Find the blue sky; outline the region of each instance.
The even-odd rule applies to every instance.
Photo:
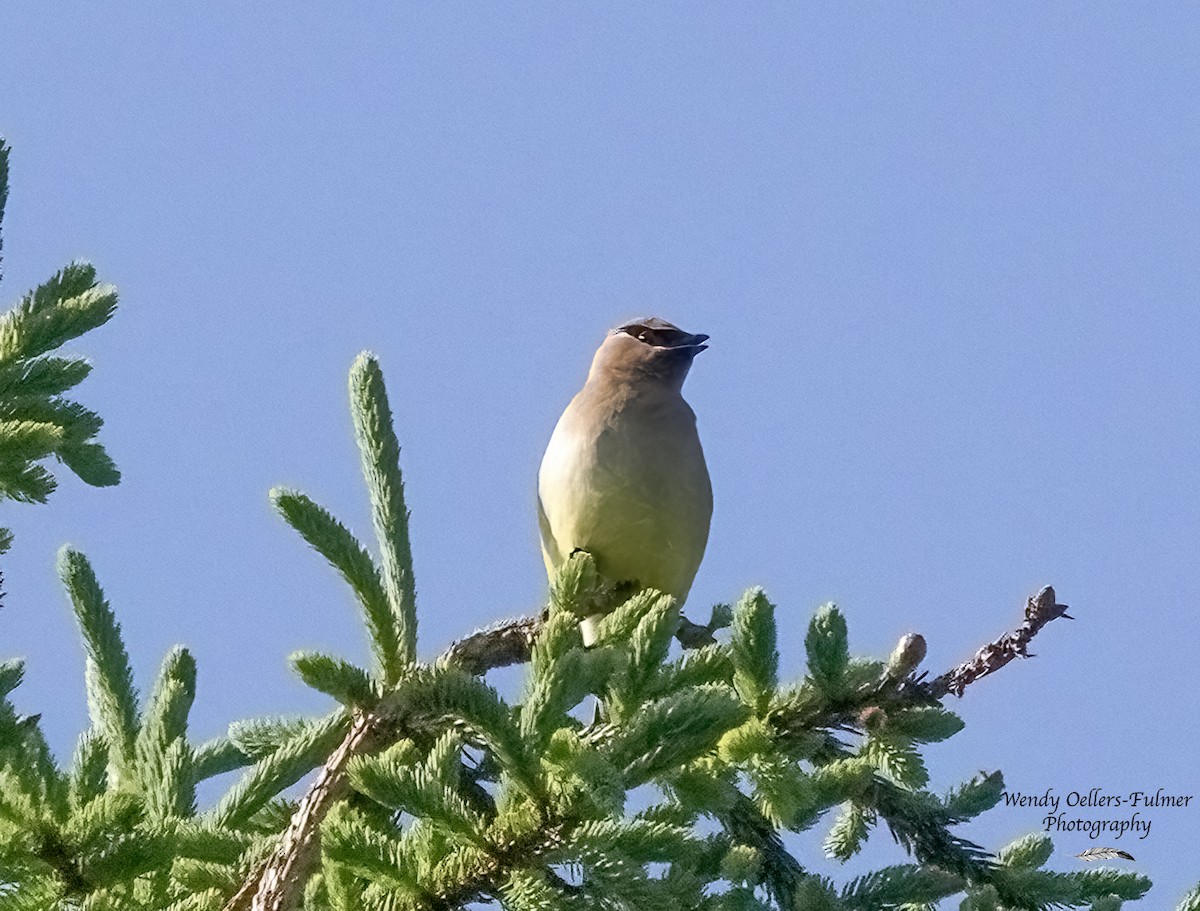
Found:
[[[1036,642],[1037,656],[975,686],[957,706],[968,729],[927,753],[938,789],[998,767],[1013,790],[1200,793],[1195,723],[1200,465],[1199,11],[1194,4],[315,4],[45,4],[13,0],[0,9],[0,131],[14,147],[4,252],[6,304],[74,256],[89,258],[122,292],[118,317],[79,346],[97,365],[79,396],[108,419],[103,435],[126,480],[100,492],[67,479],[48,508],[4,507],[18,540],[7,562],[0,652],[30,658],[20,699],[66,751],[85,722],[81,652],[52,561],[67,540],[89,554],[122,620],[143,686],[170,644],[187,643],[201,665],[195,733],[209,737],[237,717],[323,708],[286,670],[285,655],[302,647],[365,655],[348,592],[267,506],[272,484],[301,487],[365,535],[369,527],[345,398],[345,374],[360,349],[379,354],[396,413],[413,524],[423,654],[488,621],[537,609],[546,588],[535,536],[534,489],[538,457],[607,326],[652,312],[713,338],[687,383],[713,474],[716,504],[710,548],[690,599],[693,614],[761,583],[778,604],[785,664],[798,674],[804,625],[817,604],[836,599],[848,616],[854,649],[882,656],[907,629],[925,634],[935,674],[1018,621],[1025,596],[1051,582],[1078,619],[1053,623]],[[1146,905],[1168,906],[1199,878],[1200,806],[1153,812],[1151,836],[1127,847],[1157,884]],[[993,848],[1040,826],[1039,812],[996,808],[969,833]],[[1086,835],[1058,834],[1054,867],[1077,870]],[[897,859],[885,833],[870,861]]]

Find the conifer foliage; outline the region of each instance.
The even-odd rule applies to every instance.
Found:
[[[0,498],[44,503],[57,484],[52,473],[43,463],[52,456],[90,485],[106,486],[118,483],[120,474],[101,444],[94,440],[103,422],[95,412],[63,396],[90,374],[91,364],[83,358],[49,356],[50,352],[110,319],[118,299],[112,285],[98,285],[94,268],[88,263],[74,262],[19,300],[18,304],[0,317]],[[0,139],[0,223],[8,197],[9,146]],[[11,532],[0,527],[0,554],[11,545]]]
[[[197,744],[188,735],[188,716],[196,690],[196,663],[182,647],[168,654],[147,699],[139,699],[118,623],[88,559],[70,548],[61,552],[58,568],[84,638],[90,725],[67,763],[53,758],[36,717],[21,717],[8,698],[23,674],[19,660],[0,665],[0,911],[292,909],[311,911],[446,911],[484,906],[526,911],[702,909],[708,911],[927,909],[954,895],[970,911],[1087,907],[1109,911],[1143,895],[1150,883],[1139,873],[1102,868],[1062,874],[1045,868],[1054,847],[1039,833],[991,853],[959,834],[957,827],[997,804],[1005,787],[999,773],[983,774],[942,795],[931,792],[921,749],[958,733],[963,723],[917,682],[911,642],[886,661],[852,656],[844,614],[831,604],[816,610],[804,639],[808,671],[800,681],[780,681],[775,606],[759,588],[714,609],[705,626],[685,624],[673,599],[649,590],[618,599],[586,553],[567,561],[530,639],[524,688],[508,700],[454,649],[430,663],[417,658],[417,599],[397,441],[379,363],[364,353],[350,371],[350,399],[376,536],[370,549],[322,507],[300,492],[278,489],[270,495],[279,515],[343,577],[360,607],[374,662],[363,668],[334,655],[301,652],[290,659],[297,674],[336,705],[325,717],[235,722],[224,737]],[[789,835],[818,828],[829,858],[849,859],[873,832],[886,829],[910,860],[840,883],[817,873]],[[231,771],[239,773],[211,806],[197,806],[197,784]],[[609,600],[596,645],[584,649],[577,621]],[[291,788],[321,768],[302,800]]]

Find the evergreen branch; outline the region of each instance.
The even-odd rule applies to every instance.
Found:
[[[638,785],[667,770],[684,764],[714,748],[724,733],[746,720],[747,710],[730,687],[718,684],[692,688],[645,705],[619,734],[612,748],[611,761],[624,771],[629,788]]]
[[[0,457],[0,498],[8,498],[27,503],[45,503],[58,484],[49,471],[39,465],[15,465]],[[5,530],[5,551],[11,542],[11,533]],[[0,446],[4,445],[4,432],[0,429]]]
[[[64,442],[65,432],[61,426],[52,422],[21,419],[0,419],[0,442],[3,462],[18,465],[24,461],[42,458],[51,453]]]
[[[63,443],[78,443],[98,433],[104,423],[99,415],[84,406],[57,396],[49,397],[21,394],[16,396],[10,396],[0,402],[0,415],[9,420],[48,424],[61,428]]]
[[[875,765],[881,773],[891,780],[908,788],[915,789],[923,788],[928,782],[929,776],[922,757],[917,749],[908,740],[871,733],[862,745],[861,754]]]
[[[507,871],[526,866],[550,850],[563,844],[565,839],[562,827],[549,826],[530,832],[526,832],[488,853],[469,847],[452,852],[439,865],[435,885],[428,907],[442,911],[463,908],[471,903],[501,892]]]
[[[794,763],[783,760],[769,763],[761,758],[751,767],[752,777],[758,791],[755,797],[769,797],[773,806],[779,810],[780,824],[794,831],[801,831],[816,823],[826,810],[838,804],[856,800],[868,789],[873,781],[874,771],[870,764],[860,757],[834,761],[816,768],[807,775]],[[776,765],[775,774],[761,774]],[[755,765],[762,768],[756,772]]]
[[[63,839],[72,849],[80,854],[103,851],[111,842],[115,836],[129,834],[144,818],[144,805],[136,795],[123,791],[110,790],[85,806],[67,819],[62,831]]]
[[[1048,622],[1066,614],[1067,605],[1055,604],[1054,589],[1048,586],[1027,601],[1025,622],[1017,629],[980,648],[974,657],[928,683],[913,675],[897,681],[890,661],[879,676],[874,674],[875,663],[864,663],[858,672],[854,661],[843,663],[844,621],[830,604],[813,618],[806,644],[810,652],[809,682],[779,690],[773,699],[768,718],[780,737],[794,749],[811,748],[814,735],[822,730],[863,732],[873,719],[881,716],[884,727],[895,725],[898,731],[910,730],[916,740],[928,740],[951,735],[961,722],[953,715],[925,714],[913,710],[930,706],[952,692],[959,696],[968,684],[1003,667],[1016,657],[1028,657],[1027,644]],[[924,652],[924,639],[910,634],[903,638],[897,652]],[[813,656],[819,669],[814,678]],[[884,707],[897,715],[892,721]]]
[[[732,649],[728,646],[712,642],[690,647],[683,645],[686,650],[680,658],[663,666],[656,685],[649,695],[660,696],[686,687],[720,683],[732,685],[735,671]],[[676,639],[682,641],[678,632]]]
[[[103,736],[94,730],[88,730],[80,738],[72,760],[68,783],[70,805],[73,811],[79,811],[106,791],[108,781],[107,770],[108,756],[110,749]]]
[[[59,553],[59,573],[70,597],[81,631],[87,656],[86,670],[89,711],[94,729],[108,742],[118,776],[123,776],[131,770],[135,737],[138,729],[136,698],[129,658],[121,637],[120,628],[88,561],[83,554],[65,546]]]
[[[1004,781],[1001,773],[998,771],[990,773],[982,772],[971,780],[950,791],[941,801],[951,824],[964,822],[990,809],[998,803],[1004,791]]]
[[[81,406],[57,397],[87,377],[91,365],[80,359],[43,357],[47,352],[109,320],[117,304],[115,288],[97,285],[94,267],[78,261],[67,266],[0,316],[0,499],[43,503],[56,488],[56,479],[39,461],[53,454],[87,484],[100,487],[118,483],[121,474],[100,444],[90,440],[102,424],[99,417]],[[0,222],[8,196],[9,146],[0,138]],[[0,554],[7,551],[13,540],[12,530],[0,527]]]
[[[760,852],[763,884],[773,900],[782,908],[807,907],[796,900],[805,880],[810,878],[798,861],[788,852],[775,826],[763,815],[749,798],[735,791],[731,806],[717,815],[736,844],[748,845]]]
[[[134,746],[139,782],[146,799],[146,808],[151,819],[160,822],[172,817],[192,815],[196,801],[192,775],[192,750],[187,744],[187,715],[196,696],[196,659],[184,648],[175,647],[168,653],[148,705]]]
[[[508,707],[496,691],[478,678],[452,665],[440,663],[430,670],[418,669],[393,694],[393,705],[400,717],[446,718],[456,725],[464,725],[480,737],[501,763],[503,770],[520,790],[531,797],[540,798],[542,793],[538,759],[526,745]]]
[[[588,694],[600,691],[605,680],[611,677],[621,655],[609,646],[591,649],[573,648],[544,668],[535,670],[532,681],[520,710],[520,724],[523,736],[531,739],[531,745],[535,750],[543,748],[547,744],[560,723],[562,716],[580,703]],[[572,631],[578,631],[578,622],[571,618]],[[536,648],[534,664],[538,664]]]
[[[245,824],[244,831],[248,833],[262,833],[266,835],[268,842],[274,834],[282,830],[287,824],[297,807],[297,801],[281,796],[274,796],[253,813]]]
[[[673,598],[650,591],[645,591],[630,599],[620,608],[601,623],[599,642],[608,645],[620,641],[627,658],[620,670],[610,681],[605,703],[612,721],[624,722],[628,711],[641,704],[659,676],[678,625],[678,608]],[[620,618],[623,614],[635,622],[626,635],[620,629]],[[609,618],[617,618],[613,624]],[[618,631],[614,637],[614,625]]]
[[[822,606],[812,618],[805,640],[809,676],[823,693],[834,695],[842,689],[845,675],[850,663],[847,626],[844,617],[834,604],[830,603]]]
[[[382,832],[368,823],[362,815],[354,812],[341,812],[331,818],[323,839],[323,852],[325,858],[357,875],[371,878],[375,882],[380,882],[394,890],[414,896],[423,896],[423,891],[416,877],[400,863],[394,833]]]
[[[775,911],[775,906],[766,903],[758,898],[752,888],[739,886],[721,894],[709,896],[701,907],[703,911]]]
[[[1150,879],[1136,872],[1105,868],[1069,873],[1032,869],[1016,869],[1004,867],[997,870],[989,883],[1006,907],[1043,911],[1061,907],[1080,907],[1113,895],[1123,900],[1137,900],[1150,888]]]
[[[349,732],[318,772],[283,834],[274,853],[248,875],[240,888],[225,904],[224,911],[241,911],[252,908],[256,911],[291,911],[298,907],[308,880],[318,859],[319,827],[331,809],[349,793],[350,787],[347,770],[350,760],[359,755],[368,755],[388,745],[386,717],[381,710],[356,713]],[[398,731],[392,735],[398,739]]]
[[[844,628],[828,608],[812,632],[820,681],[841,694],[832,702],[809,683],[772,698],[769,720],[773,730],[792,738],[792,746],[828,762],[851,755],[820,728],[861,730],[863,706],[883,704],[900,712],[896,723],[909,735],[935,740],[958,723],[940,715],[902,714],[937,698],[910,677],[897,681],[880,662],[851,662],[846,659]],[[350,758],[380,751],[404,736],[406,722],[397,716],[389,697],[373,712],[359,712],[346,739],[322,769],[294,815],[274,854],[247,877],[238,893],[226,903],[225,910],[286,911],[297,907],[318,857],[317,830],[330,809],[350,792],[346,771]],[[863,813],[880,813],[896,836],[919,860],[938,857],[950,872],[984,882],[992,868],[984,850],[947,832],[947,827],[980,810],[995,796],[991,786],[949,796],[944,805],[931,796],[918,807],[908,805],[913,794],[877,780],[861,793]],[[546,621],[544,617],[508,620],[454,643],[439,660],[440,665],[455,665],[472,673],[529,661]],[[734,823],[745,836],[747,813],[762,821],[759,841],[767,846],[769,880],[773,895],[794,899],[802,895],[816,907],[835,907],[840,900],[823,879],[808,876],[783,848],[772,826],[747,797],[736,796],[742,819],[723,818],[732,833]],[[547,821],[541,840],[517,839],[511,847],[523,853],[492,858],[463,872],[470,875],[451,890],[438,893],[452,908],[481,894],[498,895],[504,883],[501,863],[507,856],[518,867],[539,851],[549,850],[570,832]],[[691,669],[692,656],[685,656],[675,674],[688,668],[706,683],[716,682],[708,674],[732,674],[728,653],[710,650],[703,663]],[[712,644],[711,630],[729,621],[715,615],[711,629],[682,620],[676,636],[688,649]],[[916,821],[903,817],[917,809]],[[664,695],[672,689],[659,684]]]
[[[217,804],[210,813],[212,821],[218,826],[236,826],[245,824],[250,817],[281,791],[296,782],[313,768],[324,762],[345,734],[347,722],[344,712],[339,711],[323,719],[308,723],[300,734],[288,740],[273,753],[261,760],[244,775]]]
[[[86,442],[68,442],[59,448],[57,455],[61,462],[74,472],[85,483],[95,487],[114,486],[120,482],[121,473],[101,443],[88,441]]]
[[[349,767],[349,774],[356,790],[392,810],[404,810],[416,817],[425,819],[481,848],[489,846],[484,835],[488,821],[470,806],[464,798],[446,782],[436,780],[423,765],[415,763],[414,750],[410,741],[402,741],[376,757],[358,757]]]
[[[742,700],[757,714],[765,711],[777,684],[778,653],[774,607],[761,589],[755,588],[747,592],[734,607],[733,620],[732,654],[734,666],[734,686]]]
[[[135,742],[135,752],[143,789],[153,789],[160,783],[167,752],[176,741],[186,746],[187,720],[195,695],[196,667],[194,659],[186,649],[176,647],[167,654],[143,718],[142,725]]]
[[[28,292],[23,298],[19,309],[35,315],[40,315],[52,311],[66,301],[76,297],[94,288],[96,284],[96,272],[94,267],[86,261],[76,261],[62,269],[32,292]]]
[[[1004,866],[1015,869],[1036,869],[1041,867],[1051,858],[1053,851],[1053,840],[1043,832],[1035,832],[1016,840],[1000,850],[997,855],[998,862]]]
[[[944,741],[964,728],[965,724],[958,716],[938,705],[916,705],[888,713],[884,727],[887,735],[901,737],[916,743],[931,743]]]
[[[909,865],[882,868],[857,878],[843,889],[842,901],[848,908],[872,911],[876,909],[935,903],[939,900],[961,891],[966,883],[958,876],[932,868]]]
[[[389,696],[375,710],[355,712],[349,733],[320,770],[305,794],[272,855],[248,874],[241,887],[225,904],[224,911],[294,911],[299,905],[306,885],[319,858],[319,828],[331,809],[350,793],[348,767],[351,759],[381,751],[405,736],[406,728],[397,722]],[[468,672],[480,674],[491,668],[527,661],[543,621],[520,617],[476,633],[451,645],[438,660],[438,665],[459,667]]]
[[[557,883],[553,884],[549,871],[541,870],[515,869],[510,871],[506,880],[500,887],[500,894],[503,900],[503,907],[512,911],[573,911],[577,906],[573,903],[568,903],[561,885]]]
[[[159,823],[190,816],[195,812],[195,792],[191,750],[183,737],[170,742],[165,749],[148,754],[142,762],[143,790],[149,819]]]
[[[401,645],[391,605],[378,569],[366,549],[349,530],[326,510],[301,493],[275,488],[270,493],[271,502],[287,522],[342,575],[353,591],[361,606],[381,676],[393,683],[395,670],[401,666]]]
[[[33,463],[51,454],[62,444],[62,428],[52,424],[23,421],[0,421],[0,498],[9,498],[24,502],[43,503],[58,485],[52,475],[42,466]]]
[[[45,738],[40,728],[40,716],[19,716],[7,700],[0,700],[0,816],[20,824],[23,817],[49,818],[63,815],[67,811],[69,800],[69,786],[57,770]]]
[[[585,552],[576,552],[556,577],[552,593],[552,601],[555,608],[576,613],[610,611],[598,622],[598,640],[629,642],[648,615],[656,614],[665,620],[664,613],[674,604],[668,597],[653,589],[639,589],[630,594],[626,586],[614,586],[596,572],[593,557]],[[662,636],[655,636],[656,640],[662,642]],[[662,620],[652,621],[657,626]]]
[[[370,707],[379,701],[381,694],[379,686],[373,677],[362,669],[342,659],[314,652],[298,652],[291,656],[290,661],[295,671],[307,685],[329,695],[347,707]]]
[[[62,269],[48,281],[22,297],[17,306],[0,316],[0,367],[18,360],[35,358],[107,322],[115,311],[118,296],[111,285],[97,286],[95,270],[89,263],[75,262]]]
[[[1181,899],[1180,903],[1176,906],[1175,911],[1200,911],[1200,886],[1191,890]]]
[[[391,609],[398,650],[394,664],[384,667],[384,681],[389,684],[398,681],[403,666],[416,661],[416,597],[409,529],[409,512],[405,504],[403,482],[399,461],[400,448],[395,435],[382,372],[374,357],[364,352],[356,360],[350,372],[350,400],[363,471],[370,496],[372,518],[380,550],[383,583]]]
[[[989,882],[996,866],[991,855],[981,847],[948,831],[951,822],[941,802],[931,795],[907,790],[881,778],[877,778],[864,800],[887,822],[895,840],[922,864],[936,865],[971,882]]]
[[[139,831],[112,840],[96,853],[83,860],[83,873],[91,891],[95,892],[118,885],[130,884],[140,876],[168,867],[175,856],[176,842],[171,833],[163,829],[154,829]]]
[[[219,736],[196,746],[193,751],[193,774],[197,783],[245,766],[253,761],[253,757],[249,755],[235,742],[227,736]]]
[[[860,850],[877,818],[873,810],[863,806],[859,801],[848,801],[843,807],[841,812],[826,836],[823,846],[825,853],[830,857],[843,862],[847,861]]]
[[[174,820],[167,826],[173,834],[176,844],[176,852],[179,857],[207,863],[234,864],[249,849],[253,847],[255,835],[190,820]]]
[[[44,398],[59,395],[83,381],[92,371],[92,364],[84,359],[74,358],[42,357],[32,360],[12,363],[0,369],[0,395],[7,399],[17,395]]]
[[[202,893],[217,889],[218,894],[232,892],[238,885],[237,874],[241,852],[230,861],[216,863],[183,856],[177,859],[171,869],[171,881],[176,890],[183,890],[189,893]],[[224,900],[219,898],[216,903],[216,908],[220,908]]]
[[[8,659],[0,663],[0,699],[4,699],[19,686],[24,677],[25,663],[23,659]]]
[[[304,734],[311,724],[311,719],[300,716],[271,716],[262,718],[246,720],[232,723],[229,728],[228,738],[249,758],[256,761],[269,756],[280,749],[287,743]]]
[[[189,894],[173,902],[166,907],[165,911],[219,911],[222,906],[222,896],[220,890],[213,888],[209,888]]]
[[[670,862],[688,852],[702,851],[705,843],[692,829],[663,822],[635,818],[631,820],[605,819],[587,822],[572,830],[570,841],[558,854],[564,858],[573,853],[589,851],[599,854],[612,847],[616,848],[626,857],[639,863]]]

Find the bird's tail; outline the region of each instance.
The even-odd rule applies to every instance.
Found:
[[[589,648],[596,644],[599,638],[599,626],[605,615],[602,613],[597,613],[588,616],[581,620],[580,627],[584,647]]]

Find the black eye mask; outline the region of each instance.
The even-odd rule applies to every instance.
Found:
[[[614,334],[625,333],[653,347],[670,349],[681,348],[703,348],[703,342],[709,339],[707,335],[696,335],[690,334],[663,320],[656,318],[628,323],[613,330]]]

